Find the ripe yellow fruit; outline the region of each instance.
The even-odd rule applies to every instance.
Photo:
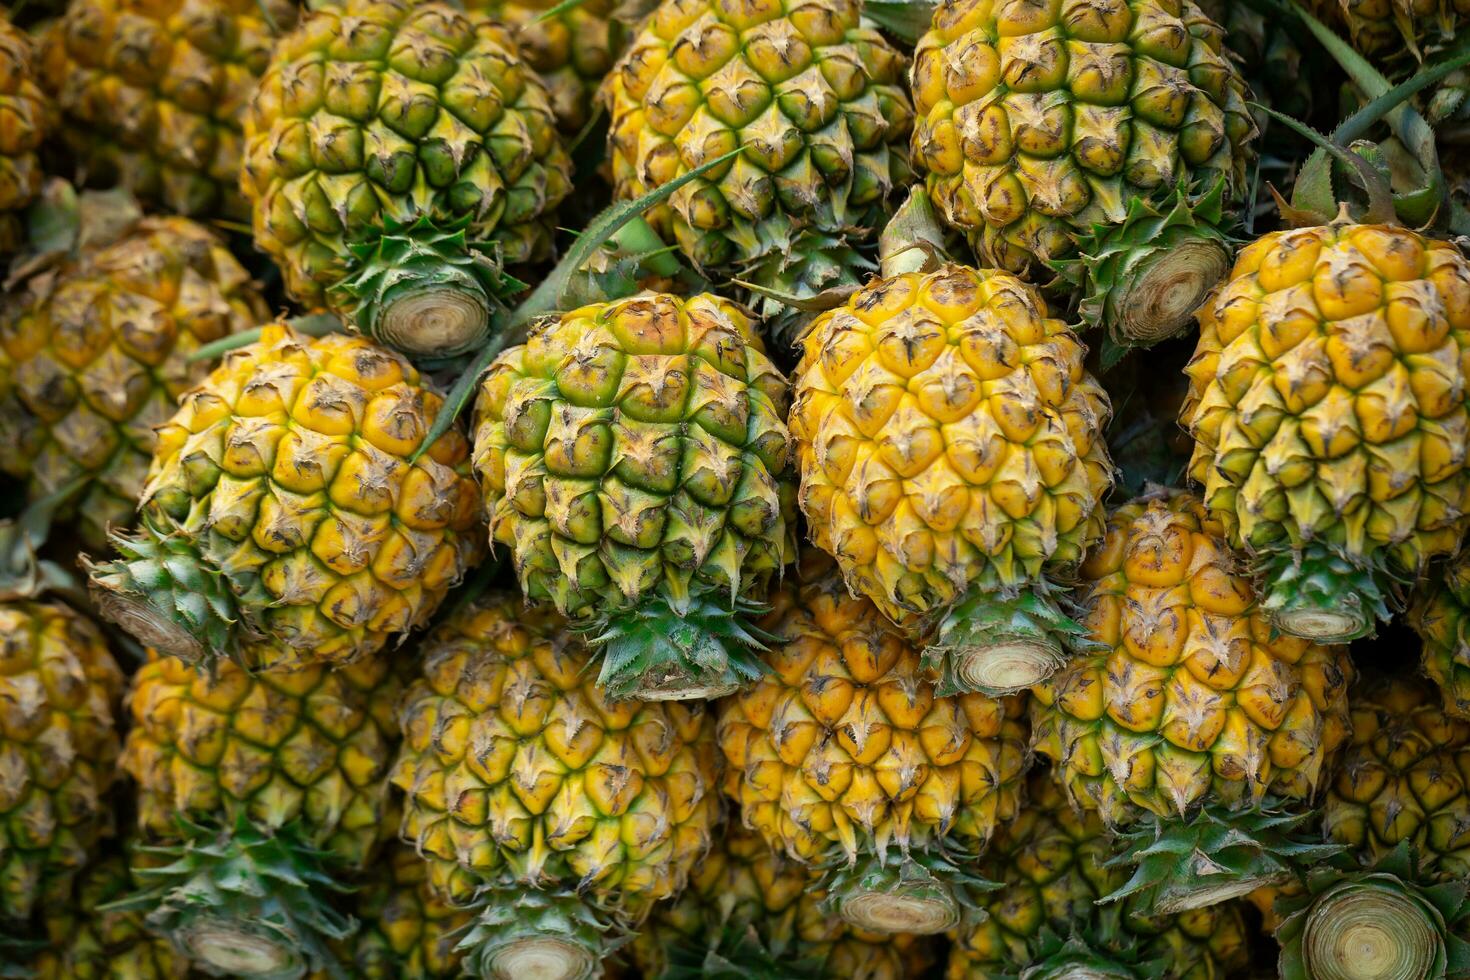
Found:
[[[567,977],[603,958],[609,917],[626,926],[640,921],[654,902],[679,893],[710,844],[718,814],[717,758],[711,713],[704,703],[610,702],[588,669],[591,654],[553,611],[525,608],[520,596],[490,593],[456,612],[425,641],[423,668],[401,703],[403,743],[391,780],[405,795],[402,834],[429,863],[429,882],[455,903],[474,902],[479,918],[466,940],[466,969],[513,977],[515,965],[543,956],[567,967]]]
[[[1065,323],[1051,317],[1038,292],[1007,273],[950,265],[936,271],[874,280],[841,307],[817,317],[805,336],[791,417],[802,473],[801,503],[814,543],[834,556],[849,586],[917,633],[938,632],[929,656],[943,666],[946,689],[1020,690],[1048,674],[1062,659],[1062,639],[1073,628],[1049,594],[1047,576],[1072,570],[1103,529],[1102,499],[1110,487],[1112,470],[1102,432],[1111,412],[1106,393],[1082,366],[1085,349]]]
[[[4,113],[0,126],[0,256],[15,252],[23,248],[25,236],[21,220],[22,212],[40,192],[43,176],[38,150],[55,125],[54,109],[40,86],[38,58],[26,34],[14,26],[0,12],[0,112]]]
[[[406,359],[357,335],[335,334],[311,339],[275,323],[264,328],[258,343],[232,351],[209,377],[185,396],[172,420],[160,427],[152,468],[140,502],[141,526],[133,535],[113,535],[121,558],[90,568],[100,608],[146,642],[196,663],[234,657],[259,668],[345,663],[379,652],[392,636],[425,624],[450,589],[483,554],[484,540],[467,439],[454,426],[410,463],[443,404],[442,398]]]
[[[1233,544],[1256,557],[1265,581],[1263,601],[1275,625],[1285,632],[1330,643],[1366,635],[1376,619],[1387,620],[1391,578],[1421,575],[1429,559],[1456,552],[1470,525],[1470,262],[1452,244],[1428,239],[1404,227],[1338,223],[1271,233],[1242,250],[1228,282],[1202,311],[1199,347],[1189,366],[1191,393],[1181,416],[1197,443],[1189,470]]]
[[[774,637],[765,658],[771,672],[747,690],[721,703],[717,738],[727,761],[726,792],[738,802],[741,821],[758,831],[772,847],[810,865],[848,864],[857,882],[835,881],[831,888],[838,911],[859,928],[888,932],[934,932],[953,927],[958,912],[948,884],[925,863],[951,849],[979,851],[998,825],[1016,814],[1025,759],[1024,699],[995,699],[976,692],[940,698],[916,651],[868,600],[853,597],[822,555],[809,553],[800,583],[788,581],[773,596],[771,612],[759,624]]]

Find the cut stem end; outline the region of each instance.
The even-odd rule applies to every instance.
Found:
[[[385,343],[412,355],[452,356],[481,346],[489,334],[490,308],[488,300],[482,291],[469,289],[462,283],[454,286],[433,285],[406,292],[392,299],[380,312],[373,332]]]
[[[1141,269],[1136,270],[1130,280],[1120,284],[1120,292],[1111,299],[1118,316],[1113,328],[1132,345],[1149,346],[1183,331],[1214,288],[1230,271],[1230,255],[1221,242],[1214,238],[1193,238],[1156,251]]]
[[[145,646],[153,648],[163,655],[176,657],[188,664],[201,664],[210,653],[197,637],[174,621],[163,611],[156,607],[144,596],[118,592],[97,585],[94,581],[88,591],[99,615],[120,627]]]
[[[492,976],[501,980],[582,980],[592,976],[598,961],[593,952],[569,940],[550,936],[534,936],[514,941],[496,950],[489,961]]]
[[[1284,633],[1326,644],[1347,642],[1366,635],[1373,626],[1368,617],[1360,612],[1338,609],[1307,608],[1297,609],[1287,607],[1276,611],[1271,617],[1273,624]]]
[[[855,888],[844,896],[840,904],[841,917],[858,928],[880,933],[928,935],[948,931],[958,924],[960,917],[959,905],[950,889],[941,882],[900,884],[888,890]]]
[[[242,977],[273,977],[304,972],[304,966],[295,954],[282,944],[225,920],[209,919],[192,924],[177,937],[177,941],[190,957],[219,971],[222,975]]]
[[[1063,651],[1057,644],[1038,638],[1000,636],[991,644],[973,645],[952,654],[954,675],[961,687],[997,696],[1016,693],[1027,689],[1051,676],[1064,661]]]
[[[1309,912],[1303,936],[1303,954],[1315,980],[1415,980],[1429,975],[1442,939],[1424,909],[1407,897],[1386,889],[1367,886],[1342,888],[1324,896]]]

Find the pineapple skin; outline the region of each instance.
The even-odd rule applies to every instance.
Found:
[[[738,826],[726,826],[692,876],[687,889],[677,898],[657,904],[630,946],[631,958],[644,978],[661,978],[669,966],[669,949],[680,944],[702,949],[725,932],[752,929],[776,962],[800,962],[824,977],[858,980],[900,980],[921,975],[935,961],[928,936],[876,934],[856,928],[823,908],[826,894],[816,888],[811,870],[774,851],[759,835]]]
[[[1441,691],[1445,713],[1464,719],[1470,719],[1470,628],[1470,553],[1463,553],[1418,583],[1407,620],[1420,637],[1423,645],[1422,667]]]
[[[112,831],[112,815],[106,795],[115,778],[120,745],[114,710],[122,694],[123,676],[95,625],[66,606],[49,602],[7,601],[0,603],[0,921],[25,922],[31,915],[64,901],[75,876],[96,855],[100,840]]]
[[[467,901],[486,883],[540,890],[571,889],[627,922],[640,920],[653,902],[679,892],[710,845],[718,815],[718,763],[711,712],[704,703],[608,701],[587,669],[591,656],[558,615],[546,608],[524,606],[519,596],[491,592],[450,616],[425,640],[422,673],[405,694],[400,713],[403,739],[391,780],[405,795],[401,834],[428,863],[431,888],[454,903]]]
[[[1346,845],[1366,859],[1379,859],[1404,840],[1414,844],[1421,869],[1433,880],[1464,880],[1470,876],[1470,729],[1470,720],[1448,716],[1432,687],[1413,677],[1384,678],[1354,698],[1352,709],[1352,738],[1327,790],[1322,809],[1322,822],[1327,838]]]
[[[1100,914],[1095,903],[1128,880],[1126,868],[1104,866],[1116,853],[1106,828],[1095,813],[1074,809],[1049,771],[1039,769],[1028,781],[1029,799],[1013,821],[1005,823],[981,862],[982,873],[1003,887],[983,897],[981,906],[986,918],[953,934],[946,975],[949,980],[979,980],[1016,974],[1016,964],[1027,964],[1037,955],[1041,931],[1048,928],[1063,935]],[[1119,923],[1123,942],[1141,947],[1144,959],[1154,960],[1169,980],[1208,980],[1242,971],[1249,963],[1248,937],[1238,902],[1228,902],[1175,915],[1150,915],[1136,902],[1126,902]]]
[[[242,816],[267,832],[296,824],[304,837],[348,869],[364,869],[391,834],[388,775],[397,738],[395,709],[403,684],[385,658],[369,658],[336,670],[321,666],[292,671],[272,670],[249,672],[228,660],[219,661],[211,676],[177,659],[153,654],[133,678],[128,702],[132,721],[119,766],[135,783],[138,832],[149,843],[173,843],[179,839],[178,816],[206,826],[230,828]]]
[[[1000,4],[987,0],[943,0],[915,52],[912,79],[916,113],[912,156],[943,219],[968,235],[983,264],[1044,281],[1050,278],[1049,262],[1073,255],[1077,238],[1091,234],[1095,225],[1122,224],[1134,199],[1160,204],[1184,182],[1205,187],[1223,180],[1227,199],[1239,199],[1246,189],[1248,145],[1256,130],[1247,107],[1248,89],[1223,48],[1223,32],[1190,0],[1121,0],[1074,9],[1070,4]]]
[[[1455,552],[1470,523],[1470,409],[1470,263],[1450,243],[1433,241],[1403,227],[1339,223],[1270,233],[1243,249],[1215,300],[1200,311],[1200,344],[1188,367],[1192,390],[1181,417],[1196,441],[1189,473],[1233,545],[1257,553],[1294,552],[1317,542],[1360,565],[1419,576],[1430,559]]]
[[[845,581],[895,622],[910,624],[957,601],[972,587],[987,592],[1016,587],[1074,566],[1103,531],[1103,500],[1113,476],[1103,433],[1111,411],[1105,390],[1083,369],[1084,346],[1063,322],[1050,317],[1041,295],[1010,274],[951,265],[931,273],[875,279],[839,308],[819,316],[805,335],[790,419],[803,477],[800,503],[814,543],[837,558]]]
[[[380,651],[392,636],[425,624],[448,592],[485,552],[468,442],[453,426],[414,463],[408,464],[443,405],[443,398],[406,359],[357,335],[335,334],[309,339],[280,324],[271,324],[255,344],[230,352],[211,375],[182,398],[177,414],[157,431],[158,444],[139,507],[146,522],[159,529],[179,528],[210,566],[225,569],[246,617],[263,637],[245,642],[242,657],[255,668],[306,668],[319,663],[346,664]]]
[[[552,0],[468,0],[463,4],[468,11],[483,13],[510,29],[524,59],[543,81],[560,131],[569,139],[578,136],[589,123],[601,84],[628,41],[628,30],[620,18],[615,0],[586,0],[575,7],[542,19],[557,3]]]
[[[43,179],[39,150],[55,125],[55,110],[40,84],[38,55],[26,33],[16,27],[0,12],[0,107],[3,111],[3,121],[0,125],[0,256],[19,251],[24,245],[23,211],[39,194]]]
[[[1086,640],[1098,644],[1032,690],[1033,749],[1051,761],[1073,804],[1098,812],[1108,825],[1127,824],[1143,813],[1179,817],[1200,803],[1222,803],[1234,808],[1254,807],[1268,791],[1286,799],[1309,800],[1328,779],[1332,758],[1349,737],[1347,689],[1354,675],[1346,651],[1277,633],[1259,609],[1242,561],[1225,543],[1220,525],[1192,493],[1162,490],[1125,504],[1109,517],[1107,534],[1082,567],[1079,597]]]
[[[216,235],[188,218],[166,217],[141,219],[118,240],[86,251],[63,265],[27,280],[0,312],[0,470],[26,482],[31,501],[57,493],[80,478],[86,485],[58,515],[59,520],[77,519],[83,544],[99,549],[105,546],[107,527],[128,527],[145,482],[156,442],[155,430],[175,413],[178,398],[208,374],[208,363],[188,361],[201,346],[270,319],[268,307],[257,285]]]
[[[937,698],[932,677],[919,667],[919,654],[868,600],[852,597],[824,555],[808,551],[800,576],[790,576],[772,596],[770,612],[759,625],[774,637],[764,657],[772,673],[719,705],[718,740],[727,761],[725,792],[738,803],[741,822],[760,833],[772,848],[808,865],[836,857],[855,858],[868,841],[924,851],[951,839],[972,850],[983,846],[997,827],[1017,814],[1026,753],[1023,696],[996,699],[977,693]]]
[[[116,184],[176,215],[244,220],[250,212],[237,187],[243,151],[242,114],[278,36],[296,23],[298,4],[286,0],[78,0],[46,32],[43,47],[43,76],[66,121],[58,130],[77,160],[78,172],[99,185]]]
[[[414,3],[409,0],[347,0],[312,12],[276,46],[244,117],[245,153],[241,189],[251,203],[255,243],[280,265],[289,294],[306,307],[329,306],[346,316],[354,310],[353,300],[336,291],[355,259],[350,245],[381,227],[431,214],[435,220],[465,219],[470,240],[494,244],[508,265],[534,261],[550,255],[553,212],[570,188],[571,163],[558,137],[545,89],[520,58],[509,34],[486,19],[441,3]]]
[[[647,19],[602,88],[610,116],[609,149],[617,199],[633,199],[670,182],[715,157],[743,145],[745,153],[677,191],[668,203],[647,213],[651,225],[699,267],[728,267],[786,253],[802,227],[824,235],[845,235],[882,224],[888,192],[910,182],[907,142],[914,116],[903,76],[904,57],[862,19],[861,0],[766,0],[737,4],[707,0],[665,0]]]
[[[747,310],[707,293],[687,299],[657,293],[569,311],[496,359],[481,386],[473,423],[476,463],[492,540],[508,545],[527,598],[552,601],[562,613],[579,621],[629,608],[658,592],[710,592],[729,605],[731,593],[761,599],[769,583],[795,555],[795,482],[785,418],[789,398],[785,379],[769,360]]]
[[[109,854],[87,868],[76,880],[70,901],[47,910],[46,925],[50,946],[31,964],[38,980],[184,980],[190,974],[190,963],[165,940],[153,935],[147,928],[141,911],[100,910],[99,906],[123,898],[135,885],[123,853]]]

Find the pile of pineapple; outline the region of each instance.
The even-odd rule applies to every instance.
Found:
[[[20,0],[0,23],[0,978],[364,978],[1247,978],[1386,980],[1470,978],[1470,406],[1470,172],[1456,169],[1470,139],[1470,6],[1445,0],[567,0]]]

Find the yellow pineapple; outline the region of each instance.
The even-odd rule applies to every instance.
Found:
[[[738,803],[741,822],[758,831],[772,847],[808,865],[839,869],[827,886],[836,911],[857,927],[880,932],[938,932],[955,926],[960,912],[954,891],[969,883],[945,855],[980,850],[996,828],[1017,813],[1025,754],[1024,700],[1018,697],[997,700],[976,692],[940,698],[914,647],[865,599],[852,597],[824,555],[807,552],[799,582],[788,580],[773,596],[771,611],[759,624],[774,637],[765,658],[771,672],[747,690],[719,705],[718,739],[727,761],[726,792]]]
[[[704,703],[610,702],[587,669],[592,655],[553,611],[525,608],[519,596],[490,593],[457,610],[425,640],[422,673],[402,699],[401,718],[404,741],[391,778],[405,796],[402,836],[428,861],[430,885],[452,902],[472,905],[476,918],[463,943],[466,970],[479,976],[577,978],[593,975],[621,930],[637,924],[655,902],[680,892],[711,843],[718,811],[717,760],[711,713]]]
[[[949,265],[934,271],[875,279],[839,308],[817,318],[805,335],[791,418],[802,471],[801,503],[815,544],[834,555],[849,587],[873,601],[885,615],[931,641],[926,662],[941,667],[945,690],[1022,690],[1057,667],[1074,626],[1058,606],[1048,577],[1067,577],[1103,530],[1102,498],[1110,487],[1112,468],[1102,434],[1110,413],[1107,395],[1082,366],[1085,349],[1065,323],[1052,318],[1037,291],[1007,273]]]
[[[38,150],[55,124],[53,107],[39,85],[37,56],[27,35],[9,22],[4,12],[0,12],[0,256],[19,251],[24,244],[23,211],[40,193],[43,176]]]
[[[120,558],[90,567],[98,607],[145,642],[193,662],[210,663],[229,657],[259,668],[348,663],[381,650],[391,637],[423,625],[485,548],[467,439],[454,426],[410,463],[443,404],[440,394],[402,357],[358,335],[300,336],[283,323],[265,326],[257,343],[229,352],[220,367],[184,396],[175,417],[160,427],[152,465],[139,505],[142,519],[136,533],[112,536]]]
[[[1189,476],[1203,486],[1203,500],[1235,546],[1255,558],[1263,581],[1263,604],[1277,629],[1328,643],[1365,636],[1377,620],[1387,620],[1396,579],[1421,576],[1431,558],[1456,552],[1470,525],[1470,264],[1453,244],[1427,238],[1405,227],[1337,222],[1268,234],[1242,250],[1227,283],[1200,312],[1201,335],[1190,367],[1191,392],[1181,417],[1196,441]]]
[[[1271,852],[1274,818],[1262,808],[1267,800],[1310,801],[1328,779],[1330,762],[1349,736],[1346,691],[1353,674],[1346,652],[1275,632],[1260,608],[1241,559],[1227,547],[1221,526],[1195,496],[1179,491],[1157,491],[1126,504],[1109,516],[1107,536],[1083,566],[1080,593],[1089,647],[1033,691],[1033,748],[1051,761],[1071,800],[1115,827],[1157,817],[1165,831],[1215,841],[1220,849],[1146,862],[1134,884],[1154,890],[1157,909],[1170,912],[1238,895],[1288,870]]]
[[[1440,689],[1446,712],[1470,720],[1470,551],[1462,551],[1457,557],[1417,584],[1408,620],[1423,642],[1423,668]]]

